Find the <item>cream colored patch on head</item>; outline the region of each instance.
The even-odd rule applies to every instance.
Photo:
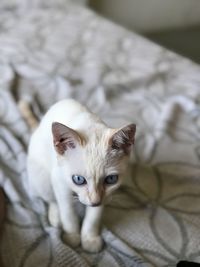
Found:
[[[87,162],[86,173],[87,171],[86,175],[90,178],[93,179],[95,183],[98,183],[98,181],[101,177],[105,175],[105,171],[106,155],[108,146],[108,142],[105,133],[99,132],[97,131],[91,135],[88,143],[85,148],[85,161]]]

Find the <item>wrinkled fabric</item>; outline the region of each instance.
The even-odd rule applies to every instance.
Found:
[[[200,108],[200,68],[190,61],[174,54],[98,16],[86,8],[59,1],[59,5],[47,6],[43,0],[41,4],[37,3],[34,8],[30,9],[16,7],[0,9],[0,183],[7,196],[7,214],[1,242],[1,255],[5,267],[68,266],[136,266],[140,267],[155,266],[175,266],[180,259],[200,262]],[[124,186],[115,194],[105,210],[103,222],[103,236],[105,243],[103,251],[96,254],[87,253],[80,247],[74,250],[62,242],[61,231],[50,226],[47,219],[47,206],[39,199],[30,199],[28,192],[26,165],[27,147],[30,137],[30,130],[21,115],[17,104],[20,99],[24,99],[30,103],[36,116],[40,119],[48,108],[57,101],[67,97],[72,97],[86,105],[112,127],[121,127],[131,122],[137,123],[137,130],[134,154],[130,168],[132,174],[129,186]]]

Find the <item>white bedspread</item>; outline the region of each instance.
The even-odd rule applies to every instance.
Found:
[[[200,67],[168,51],[99,17],[84,7],[70,5],[61,1],[52,7],[43,0],[41,5],[38,4],[31,8],[24,6],[0,6],[0,183],[8,196],[7,215],[1,243],[1,253],[5,267],[108,266],[145,266],[175,266],[180,259],[200,261],[200,110]],[[103,234],[105,246],[102,252],[97,254],[86,253],[80,248],[73,250],[61,241],[59,229],[50,228],[46,214],[46,205],[40,200],[30,200],[28,196],[25,164],[27,147],[30,132],[17,107],[17,101],[22,98],[29,100],[36,114],[41,117],[50,105],[56,101],[67,97],[72,97],[87,105],[91,110],[97,113],[112,126],[121,126],[129,122],[137,123],[137,135],[135,147],[135,155],[132,161],[132,181],[130,187],[122,187],[108,206],[105,213]]]

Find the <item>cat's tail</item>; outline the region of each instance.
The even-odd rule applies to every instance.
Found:
[[[30,128],[32,132],[36,129],[39,123],[38,119],[37,119],[32,110],[31,105],[29,102],[23,99],[19,101],[18,104],[19,109],[24,119]]]

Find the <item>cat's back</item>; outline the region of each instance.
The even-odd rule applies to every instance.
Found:
[[[52,122],[58,122],[72,128],[77,129],[79,128],[81,124],[85,125],[85,120],[86,122],[89,118],[91,121],[96,120],[97,120],[97,117],[93,114],[84,106],[80,103],[73,99],[65,99],[56,103],[51,107],[50,108],[42,119],[40,124],[39,127],[42,130],[50,131],[51,133],[51,128]]]
[[[57,121],[61,123],[66,124],[67,123],[70,128],[70,126],[69,124],[73,123],[73,121],[75,118],[76,117],[83,113],[85,113],[84,114],[89,112],[86,107],[85,107],[78,102],[72,99],[65,99],[56,103],[48,110],[41,123],[48,123],[48,122],[52,123],[53,121]]]
[[[101,121],[96,115],[92,113],[84,106],[75,100],[71,99],[65,99],[56,103],[52,106],[50,108],[44,116],[41,121],[38,127],[33,134],[31,139],[30,146],[34,146],[39,140],[41,146],[46,148],[47,143],[52,143],[52,123],[57,122],[61,123],[75,130],[82,132],[87,132],[87,129],[96,124],[94,123],[101,123]]]
[[[82,123],[84,126],[86,118],[90,113],[87,108],[82,105],[78,102],[72,99],[65,99],[53,104],[44,116],[39,124],[39,125],[32,135],[29,144],[28,154],[28,158],[31,159],[38,160],[38,156],[40,158],[40,162],[44,165],[46,165],[46,162],[50,162],[55,153],[53,148],[52,125],[53,122],[58,122],[72,128],[81,128]]]

